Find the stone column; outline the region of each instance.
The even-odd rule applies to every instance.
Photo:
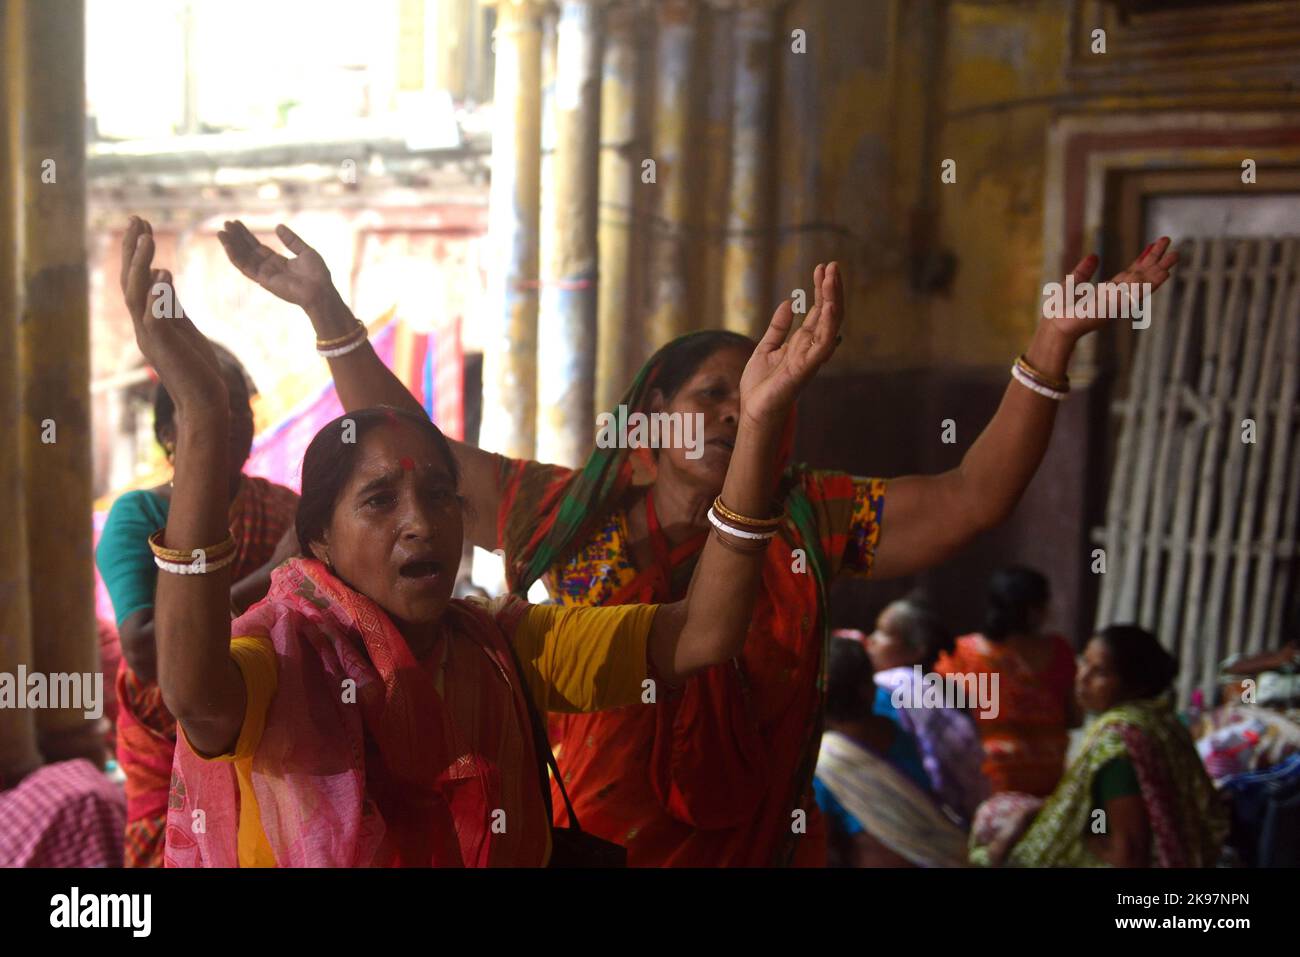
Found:
[[[489,328],[484,343],[482,447],[514,457],[533,457],[535,449],[539,224],[542,20],[545,5],[537,0],[494,0],[499,15],[496,31],[492,179],[489,202],[489,241],[492,251],[488,274]]]
[[[25,486],[23,481],[21,432],[14,425],[21,420],[21,390],[19,349],[19,294],[18,283],[21,234],[18,206],[17,147],[15,121],[19,113],[15,95],[21,92],[22,46],[21,17],[15,14],[17,3],[0,4],[0,56],[5,68],[0,83],[0,422],[5,423],[9,441],[0,443],[0,497],[6,513],[3,545],[0,549],[0,675],[16,676],[19,665],[35,667],[31,640]],[[31,710],[0,707],[0,786],[9,785],[42,763],[37,745],[35,715]]]
[[[22,219],[20,274],[22,309],[20,336],[22,405],[20,425],[25,482],[29,588],[35,667],[47,676],[100,671],[94,607],[89,321],[86,239],[85,142],[85,14],[82,0],[61,0],[57,3],[10,0],[22,63],[10,63],[21,91],[14,99],[19,129],[18,198]],[[98,720],[86,720],[83,708],[44,708],[36,716],[40,748],[48,761],[80,756],[103,760]]]
[[[698,29],[696,4],[679,0],[662,0],[655,6],[658,22],[656,50],[653,143],[649,158],[654,160],[655,183],[641,186],[655,191],[647,284],[649,306],[646,327],[651,352],[692,327],[688,307],[687,254],[686,228],[690,207],[688,159],[693,153],[689,139],[690,129],[693,63]]]
[[[645,270],[644,219],[639,216],[645,206],[645,187],[641,182],[642,161],[650,157],[647,98],[640,79],[648,61],[650,21],[643,0],[625,0],[612,6],[607,12],[602,77],[599,176],[597,338],[595,411],[612,411],[633,378],[638,355],[647,345],[636,298]]]
[[[774,304],[768,301],[767,287],[770,210],[769,205],[769,170],[774,146],[771,141],[769,120],[775,16],[773,0],[739,0],[734,15],[734,125],[732,130],[729,217],[724,263],[724,321],[727,328],[757,338],[765,330]]]
[[[594,389],[596,350],[598,156],[600,124],[602,0],[563,0],[559,14],[553,101],[555,138],[552,160],[553,190],[543,231],[546,250],[539,319],[537,456],[544,461],[575,467],[582,463],[591,448],[594,431]]]

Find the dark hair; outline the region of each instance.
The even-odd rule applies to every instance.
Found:
[[[648,364],[657,369],[658,373],[651,386],[661,392],[666,400],[670,400],[710,356],[727,347],[743,348],[748,352],[755,348],[755,343],[744,335],[726,330],[705,330],[676,338],[654,353]]]
[[[831,639],[828,659],[827,674],[826,715],[832,719],[848,721],[861,719],[871,714],[871,699],[864,696],[864,688],[870,685],[873,673],[871,662],[862,643],[854,639],[836,637]]]
[[[1033,614],[1047,606],[1050,598],[1050,589],[1046,578],[1036,571],[1025,566],[1009,566],[995,571],[989,581],[983,634],[991,640],[1000,641],[1013,634],[1023,633],[1029,629]]]
[[[233,353],[216,343],[211,343],[223,375],[228,385],[243,386],[245,401],[249,400],[258,391],[254,382],[243,365]],[[174,424],[175,407],[172,398],[160,381],[155,388],[153,404],[153,428],[156,441],[165,451],[166,447],[163,436],[165,428]]]
[[[320,429],[304,453],[302,468],[302,485],[295,525],[301,554],[311,556],[310,544],[322,540],[331,520],[336,502],[354,470],[364,436],[377,426],[401,420],[414,425],[431,438],[445,459],[453,481],[458,489],[460,482],[459,468],[446,438],[437,426],[425,416],[410,411],[382,406],[345,413]],[[353,423],[346,442],[342,441],[347,422]]]
[[[1123,692],[1135,698],[1150,698],[1158,696],[1168,689],[1177,674],[1179,667],[1177,659],[1163,648],[1153,633],[1133,624],[1110,625],[1096,635],[1107,647],[1119,676]]]
[[[917,590],[889,604],[900,629],[900,637],[915,651],[923,655],[920,663],[929,671],[941,652],[952,652],[955,647],[955,635],[947,626],[924,592]]]

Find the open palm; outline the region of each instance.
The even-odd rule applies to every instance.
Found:
[[[278,253],[258,240],[240,220],[226,222],[218,237],[231,263],[242,273],[281,299],[306,308],[320,301],[333,290],[329,271],[322,257],[286,226],[276,226],[277,236],[294,255],[292,259]]]
[[[831,356],[839,340],[839,331],[842,320],[842,287],[838,264],[833,262],[826,266],[818,265],[814,272],[814,303],[800,327],[791,334],[793,311],[788,299],[777,308],[766,332],[751,356],[742,375],[740,386],[742,408],[745,414],[761,421],[784,416],[789,410],[802,387]]]
[[[192,408],[209,405],[223,409],[227,407],[226,388],[215,353],[209,340],[193,325],[176,298],[172,275],[168,270],[151,268],[155,247],[150,223],[138,217],[132,217],[123,239],[120,280],[124,299],[131,316],[138,346],[146,360],[154,369],[163,385],[179,407]]]
[[[1170,241],[1169,237],[1161,237],[1145,249],[1128,268],[1113,276],[1108,282],[1120,287],[1120,301],[1128,299],[1128,284],[1149,284],[1152,293],[1166,282],[1179,259],[1178,253],[1169,249]],[[1073,302],[1065,301],[1064,315],[1056,317],[1045,316],[1044,320],[1055,324],[1058,330],[1076,339],[1104,326],[1118,316],[1109,314],[1107,297],[1098,295],[1089,316],[1076,315]],[[1087,282],[1097,269],[1099,257],[1091,253],[1077,264],[1072,273],[1075,286]],[[1135,303],[1122,302],[1131,311]]]

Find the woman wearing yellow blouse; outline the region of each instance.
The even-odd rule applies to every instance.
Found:
[[[355,411],[322,428],[303,458],[303,490],[295,527],[304,556],[277,569],[268,598],[231,625],[228,613],[230,545],[216,477],[226,475],[228,404],[211,347],[186,318],[157,316],[171,275],[151,268],[154,242],[145,225],[133,220],[122,251],[130,260],[127,296],[139,346],[177,403],[178,462],[167,526],[151,539],[160,569],[155,612],[159,685],[180,728],[169,808],[166,858],[169,865],[390,866],[543,865],[551,858],[552,839],[532,712],[593,710],[654,700],[656,682],[677,685],[689,674],[739,654],[756,594],[760,561],[780,519],[770,514],[779,438],[796,393],[835,349],[841,313],[838,271],[827,269],[820,303],[793,334],[789,302],[781,306],[741,378],[741,420],[725,483],[711,516],[714,526],[685,601],[655,606],[540,608],[515,600],[493,607],[450,599],[464,534],[458,468],[444,437],[426,418],[386,408]],[[327,358],[362,343],[365,329],[317,345]],[[291,249],[301,241],[283,229]]]

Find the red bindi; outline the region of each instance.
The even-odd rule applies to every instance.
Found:
[[[415,467],[413,460],[409,457],[401,457],[400,462],[401,468],[405,471],[412,471]]]

